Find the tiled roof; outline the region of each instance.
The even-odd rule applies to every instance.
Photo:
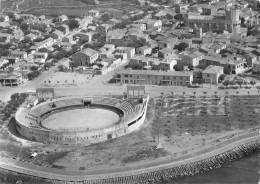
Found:
[[[161,75],[166,76],[191,76],[192,74],[192,72],[175,71],[164,71],[148,70],[123,70],[116,73],[118,74],[122,74],[143,75],[154,75],[163,76]]]

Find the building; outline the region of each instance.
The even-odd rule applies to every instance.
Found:
[[[136,48],[136,53],[142,55],[150,55],[152,52],[152,48],[147,46],[141,46],[143,47]]]
[[[76,53],[72,55],[72,58],[73,62],[77,62],[80,66],[87,66],[93,63],[95,63],[98,58],[98,52],[92,49],[88,48],[85,49]]]
[[[0,33],[0,43],[9,43],[12,37],[12,35],[10,34],[4,33]]]
[[[48,56],[48,53],[39,52],[35,52],[33,55],[33,59],[42,59],[46,60]]]
[[[88,10],[88,15],[94,17],[99,17],[100,13],[98,10],[90,10],[89,12]]]
[[[14,73],[9,73],[1,75],[0,76],[0,83],[4,86],[9,86],[13,87],[14,86],[18,86],[23,83],[26,78],[24,74],[17,72],[12,72]]]
[[[64,36],[63,32],[59,31],[60,30],[56,30],[50,34],[51,38],[55,39],[56,40],[61,40]]]
[[[192,84],[193,78],[193,74],[192,72],[174,71],[166,71],[146,70],[131,70],[127,69],[129,70],[124,70],[117,72],[116,79],[117,83],[132,84],[140,84],[161,85],[166,85],[183,86],[187,86]]]
[[[199,65],[199,61],[203,59],[204,55],[202,53],[198,52],[193,52],[195,53],[190,53],[180,54],[180,56],[182,59],[180,62],[185,65],[187,66],[192,65],[194,67]]]
[[[27,52],[23,51],[19,51],[13,50],[15,51],[11,51],[10,55],[11,57],[15,57],[21,59],[26,59],[27,57]]]
[[[252,72],[252,73],[256,74],[260,74],[260,60],[256,61],[255,61],[253,65]]]
[[[126,53],[127,54],[127,58],[129,59],[133,57],[135,54],[135,48],[131,47],[117,47],[115,51],[115,53]]]
[[[222,75],[224,72],[223,67],[221,66],[217,66],[211,65],[207,67],[202,73],[202,78],[204,79],[205,83],[218,84],[218,80],[221,74]]]
[[[62,22],[68,20],[68,17],[65,15],[61,15],[56,19],[60,22]]]
[[[195,14],[186,14],[184,20],[185,18],[185,26],[193,28],[201,27],[203,32],[211,31],[220,32],[227,31],[227,32],[236,34],[240,32],[240,20],[239,18],[240,10],[235,8],[227,8],[226,6],[225,11],[225,15],[212,14],[208,15]]]

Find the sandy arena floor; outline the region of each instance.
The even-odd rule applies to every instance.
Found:
[[[102,109],[75,109],[73,110],[69,110],[54,114],[46,118],[42,123],[43,126],[47,128],[54,129],[63,129],[84,128],[95,129],[99,128],[106,127],[113,124],[119,120],[119,116],[115,113],[111,111]]]

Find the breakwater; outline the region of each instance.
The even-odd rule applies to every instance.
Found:
[[[186,176],[190,176],[203,173],[214,168],[218,168],[226,164],[234,161],[246,156],[250,155],[256,151],[260,151],[260,144],[257,140],[249,143],[238,146],[230,150],[225,152],[205,159],[190,163],[171,168],[168,168],[152,172],[146,172],[141,174],[129,176],[103,179],[99,180],[89,180],[78,182],[84,184],[151,184],[155,184],[160,183],[166,180],[171,180],[175,178],[178,178]],[[67,184],[67,182],[61,181],[53,181],[53,183],[62,184]]]
[[[146,184],[159,183],[164,181],[182,177],[186,176],[190,176],[198,174],[203,173],[211,169],[220,167],[228,163],[235,161],[244,156],[249,155],[255,152],[260,150],[260,145],[258,135],[250,138],[244,139],[224,146],[218,147],[213,151],[203,154],[191,157],[186,159],[175,162],[170,162],[166,164],[146,168],[113,173],[105,174],[87,175],[89,174],[81,175],[66,175],[50,173],[38,171],[26,169],[18,168],[5,168],[8,170],[25,175],[29,175],[32,179],[39,178],[47,179],[47,181],[56,184],[123,184]],[[0,165],[3,169],[2,163]]]

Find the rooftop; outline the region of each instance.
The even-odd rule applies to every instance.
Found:
[[[116,73],[118,74],[122,74],[139,75],[152,75],[163,76],[161,75],[166,76],[189,76],[193,75],[192,72],[176,71],[164,71],[148,70],[133,70],[129,69],[127,70],[123,70]]]

